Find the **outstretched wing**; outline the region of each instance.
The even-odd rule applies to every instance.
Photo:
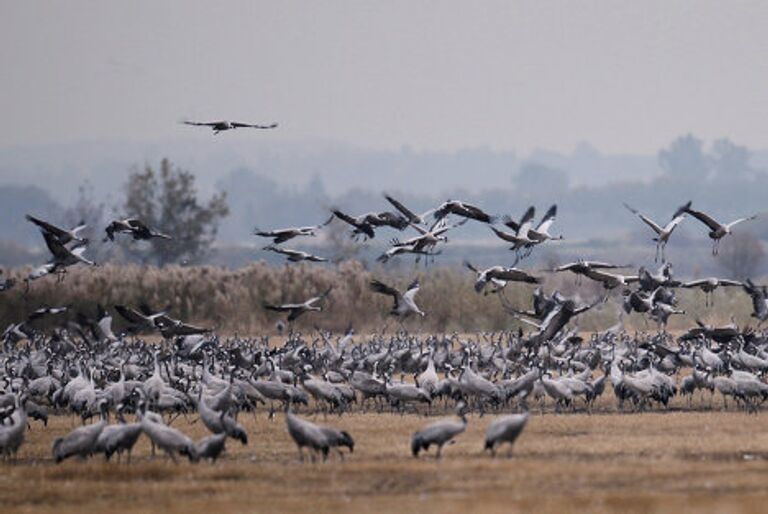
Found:
[[[47,231],[41,230],[45,241],[46,245],[53,256],[58,260],[64,260],[70,257],[71,253],[70,251],[66,249],[57,237],[53,234]]]
[[[514,220],[510,215],[504,215],[503,220],[504,224],[511,229],[516,232],[519,230],[519,223]]]
[[[87,248],[85,244],[80,245],[72,248],[70,252],[76,258],[83,263],[90,265],[96,265],[94,262],[86,258],[84,254]]]
[[[133,230],[135,234],[139,234],[146,237],[151,237],[152,233],[151,229],[141,220],[137,218],[130,218],[125,220],[128,226]]]
[[[315,228],[319,228],[318,229],[326,226],[332,222],[335,217],[335,216],[333,213],[327,220],[320,224],[315,226]]]
[[[757,218],[757,215],[752,215],[752,216],[740,218],[729,223],[728,224],[727,226],[729,229],[736,225],[745,221],[749,221],[753,220]]]
[[[394,198],[386,194],[384,194],[385,199],[397,209],[401,213],[407,218],[409,222],[414,223],[418,223],[422,220],[417,215],[406,207],[400,202]]]
[[[35,224],[45,231],[54,235],[59,239],[69,236],[68,232],[45,221],[27,214],[25,217],[27,220]]]
[[[115,305],[114,307],[118,314],[124,319],[129,322],[133,324],[139,324],[144,323],[147,321],[145,316],[142,315],[133,309],[122,305]]]
[[[420,288],[419,280],[417,279],[408,286],[406,291],[403,295],[403,297],[411,301],[413,301]]]
[[[706,214],[700,211],[694,210],[689,207],[685,209],[685,212],[691,215],[709,227],[713,232],[721,228],[721,224]]]
[[[238,122],[232,122],[231,125],[236,128],[245,128],[268,129],[274,129],[279,125],[276,123],[272,123],[267,125],[253,124],[244,123]]]
[[[661,234],[663,230],[660,226],[648,217],[625,203],[623,205],[631,212],[636,215],[644,222],[653,229],[656,234]]]
[[[270,251],[291,257],[303,256],[302,252],[286,248],[279,247],[274,245],[269,245],[265,247],[264,246],[263,250]]]
[[[264,309],[279,312],[287,312],[292,310],[296,306],[288,305],[275,305],[264,303],[263,306]]]
[[[551,271],[556,272],[570,271],[571,270],[575,268],[581,267],[585,266],[584,265],[582,261],[575,261],[577,262],[573,262],[558,266],[552,269]]]
[[[204,334],[211,331],[211,328],[200,327],[178,321],[169,325],[166,324],[160,325],[161,333],[166,337],[194,335]]]
[[[182,121],[182,125],[183,124],[194,126],[208,126],[210,127],[215,126],[221,123],[222,122],[199,122],[184,120],[186,121]]]
[[[595,269],[614,269],[632,267],[627,265],[617,265],[605,262],[597,261],[582,261],[582,265],[583,264],[590,268]]]
[[[326,291],[319,295],[310,299],[307,302],[308,305],[311,305],[324,299],[328,297],[331,292],[334,286],[330,286]]]
[[[685,214],[692,204],[692,201],[688,201],[688,202],[677,209],[673,215],[672,218],[673,219]]]
[[[374,279],[370,283],[370,289],[374,292],[391,296],[395,298],[399,297],[400,294],[398,290],[379,281]]]
[[[593,280],[604,282],[609,282],[617,279],[617,275],[595,269],[589,268],[585,271],[584,275]]]
[[[676,227],[678,225],[685,219],[685,213],[676,215],[672,218],[668,224],[664,227],[664,231],[671,233]]]
[[[518,236],[522,237],[526,237],[532,225],[533,219],[535,215],[535,210],[534,206],[530,206],[526,211],[521,219],[519,227],[517,232]]]
[[[337,209],[333,209],[332,211],[333,215],[345,222],[353,226],[357,226],[358,224],[356,219],[351,216],[344,213]]]
[[[554,222],[556,218],[557,212],[557,205],[552,205],[546,212],[544,216],[536,228],[536,231],[540,233],[548,232],[549,229]]]
[[[490,215],[486,213],[481,209],[473,205],[462,203],[460,205],[464,216],[486,223],[491,223],[495,221],[495,217]]]
[[[432,231],[432,235],[436,236],[440,235],[450,230],[461,226],[468,222],[469,218],[464,218],[459,221],[451,225],[445,224]]]
[[[492,226],[490,226],[491,229],[497,236],[503,240],[514,243],[518,242],[518,238],[515,234],[511,234],[498,229]]]
[[[531,283],[540,283],[542,279],[529,274],[522,270],[515,268],[502,268],[498,269],[494,269],[488,272],[488,277],[508,281],[513,281]]]

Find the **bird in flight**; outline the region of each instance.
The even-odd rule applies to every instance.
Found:
[[[373,280],[370,284],[371,290],[376,293],[391,296],[395,302],[389,314],[404,318],[416,313],[424,318],[425,314],[415,303],[415,297],[420,288],[419,281],[415,280],[410,284],[405,292],[401,292],[396,289],[377,280]]]
[[[427,216],[433,213],[436,209],[432,209],[420,215],[415,213],[409,209],[403,204],[390,195],[386,194],[384,196],[387,201],[391,204],[412,224],[424,224]]]
[[[710,229],[709,236],[713,241],[713,255],[717,255],[719,247],[720,240],[727,235],[732,234],[732,230],[734,226],[743,222],[756,219],[757,215],[739,218],[726,224],[720,223],[702,211],[695,210],[690,208],[690,201],[685,208],[685,212],[689,214],[703,223]]]
[[[199,122],[186,120],[181,122],[186,125],[208,127],[212,129],[215,135],[221,132],[234,129],[241,128],[270,129],[277,128],[278,124],[276,123],[272,123],[268,125],[252,124],[225,120],[209,122]]]
[[[263,250],[281,254],[286,256],[287,260],[291,262],[309,261],[312,262],[327,262],[328,259],[311,254],[302,251],[279,247],[275,245],[267,245]]]
[[[653,221],[652,219],[626,203],[623,204],[626,209],[637,216],[653,230],[656,234],[654,240],[656,243],[656,254],[655,261],[658,261],[661,255],[661,262],[666,262],[664,252],[666,245],[675,229],[684,219],[687,211],[691,205],[690,201],[676,210],[670,220],[666,225],[662,226]]]
[[[288,312],[287,321],[292,322],[302,315],[307,312],[314,311],[319,312],[323,310],[321,303],[328,297],[332,290],[330,286],[326,291],[319,295],[311,298],[302,303],[274,304],[264,303],[263,307],[267,310],[279,312]]]
[[[38,226],[43,234],[49,234],[56,238],[63,246],[73,241],[80,244],[87,243],[86,239],[79,236],[80,231],[81,233],[87,226],[83,221],[75,227],[69,230],[63,229],[43,220],[27,214],[26,219]]]
[[[436,220],[440,220],[450,214],[453,214],[462,217],[475,220],[486,223],[495,223],[496,217],[486,213],[476,206],[460,201],[448,200],[435,209],[433,215]]]
[[[274,244],[280,244],[296,237],[303,236],[316,236],[316,231],[329,224],[336,216],[332,216],[322,224],[310,226],[284,228],[265,231],[257,228],[254,233],[256,235],[261,237],[272,238]]]
[[[130,234],[134,240],[148,240],[153,238],[157,238],[171,240],[171,236],[161,233],[151,229],[143,222],[136,218],[127,218],[120,220],[114,220],[105,228],[106,236],[103,242],[115,240],[114,233],[121,233]]]
[[[475,291],[479,293],[483,292],[489,283],[493,285],[495,289],[491,293],[497,292],[504,288],[508,282],[519,282],[539,284],[541,279],[533,276],[524,271],[514,267],[494,266],[484,270],[480,270],[467,261],[464,261],[464,266],[476,273],[477,277],[475,284]]]

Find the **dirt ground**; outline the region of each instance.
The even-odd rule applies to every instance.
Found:
[[[372,413],[312,418],[349,431],[356,440],[355,452],[343,462],[334,455],[327,463],[301,463],[280,414],[270,421],[264,413],[242,413],[240,419],[249,433],[248,447],[230,439],[225,457],[216,464],[175,464],[160,456],[151,458],[148,440],[142,436],[130,464],[104,461],[101,457],[85,461],[71,460],[55,466],[50,457],[51,440],[76,426],[74,417],[53,417],[46,429],[35,421],[16,462],[0,464],[0,512],[70,513],[139,512],[270,512],[401,513],[504,512],[765,512],[768,507],[768,434],[764,417],[735,412],[674,412],[663,413],[605,414],[533,414],[511,457],[504,448],[495,460],[482,452],[483,432],[494,415],[470,416],[468,428],[438,461],[431,456],[414,460],[409,454],[409,434],[431,420],[423,416]],[[172,425],[198,439],[207,431],[194,417],[177,419]]]

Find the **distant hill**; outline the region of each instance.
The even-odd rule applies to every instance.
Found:
[[[226,134],[214,137],[204,144],[194,139],[157,142],[101,141],[0,148],[0,185],[43,185],[56,194],[57,200],[66,204],[74,198],[78,186],[85,180],[90,181],[98,193],[106,195],[119,189],[130,167],[157,162],[164,157],[196,173],[200,187],[210,189],[226,174],[236,169],[249,169],[286,187],[308,183],[314,177],[320,177],[329,194],[338,195],[355,188],[374,190],[398,189],[428,195],[449,191],[479,192],[484,190],[509,187],[513,176],[527,163],[535,162],[567,171],[572,185],[597,186],[608,182],[647,181],[661,174],[655,156],[603,155],[585,142],[568,155],[538,149],[529,156],[518,156],[513,152],[479,148],[448,152],[416,151],[406,147],[394,151],[365,149],[339,143],[318,141],[270,142],[227,138]]]

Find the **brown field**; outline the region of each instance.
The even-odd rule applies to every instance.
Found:
[[[240,420],[249,431],[249,446],[230,440],[225,457],[216,464],[175,464],[159,456],[151,459],[148,441],[142,437],[130,465],[104,462],[102,458],[53,464],[49,457],[52,439],[73,428],[73,417],[54,417],[46,430],[35,421],[16,462],[0,464],[0,512],[68,513],[141,512],[278,512],[421,513],[440,512],[765,512],[768,495],[768,435],[763,417],[736,412],[677,412],[624,414],[534,414],[510,458],[503,449],[495,460],[481,452],[484,429],[493,417],[470,416],[468,429],[454,445],[446,447],[441,462],[429,457],[416,460],[409,455],[409,434],[429,421],[424,416],[369,413],[327,417],[327,423],[348,430],[356,440],[356,452],[341,463],[335,455],[326,463],[300,463],[280,415],[270,422],[264,413],[242,413]],[[205,427],[179,418],[173,424],[196,438],[206,435]]]

